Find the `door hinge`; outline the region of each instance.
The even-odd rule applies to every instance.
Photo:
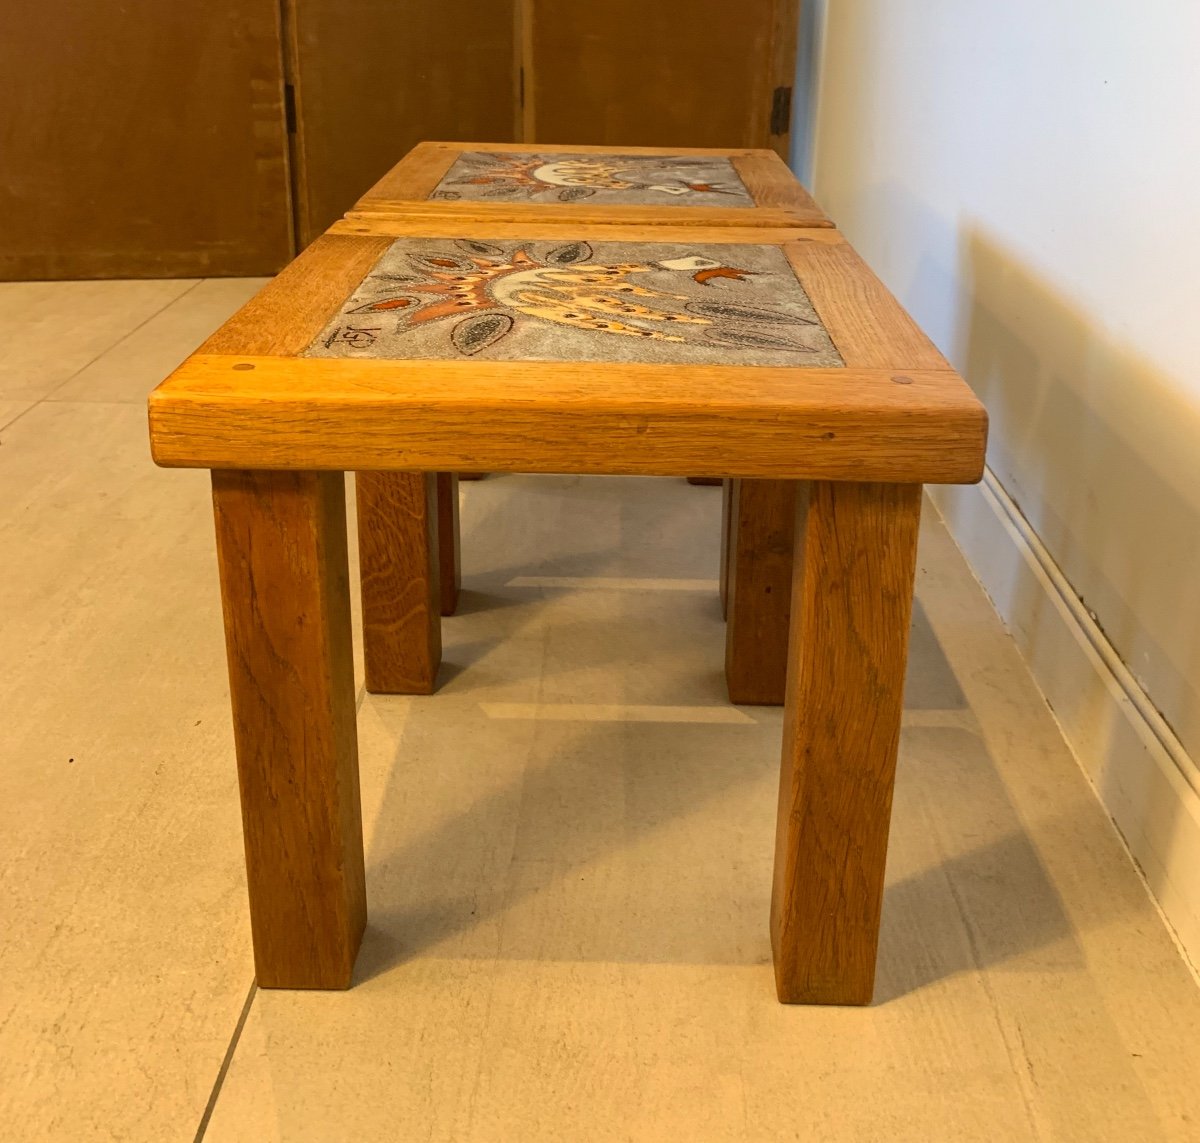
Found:
[[[295,89],[293,84],[288,83],[284,84],[284,104],[286,129],[289,134],[296,132],[297,128]]]
[[[790,128],[792,93],[792,87],[779,87],[774,90],[770,123],[770,134],[775,135],[787,134]]]

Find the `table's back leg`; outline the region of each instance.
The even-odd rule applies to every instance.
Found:
[[[873,987],[914,581],[921,486],[822,482],[800,487],[790,645],[771,919],[778,996],[785,1003],[869,1004]]]
[[[731,530],[732,518],[732,503],[734,483],[732,479],[727,478],[722,481],[722,519],[720,545],[719,588],[722,617],[728,619],[728,600],[729,572],[733,534]]]
[[[343,475],[339,473],[213,471],[212,481],[256,970],[258,985],[268,988],[348,988],[366,917]]]
[[[434,692],[441,655],[437,476],[432,473],[386,472],[357,472],[356,486],[366,688],[371,693],[400,694],[428,694]]]
[[[440,614],[444,616],[453,615],[457,609],[461,582],[461,564],[459,510],[459,477],[457,473],[441,472],[437,474],[438,533],[437,537],[440,575]]]
[[[726,679],[730,700],[737,704],[778,705],[783,703],[787,664],[795,518],[796,483],[792,481],[751,479],[731,481],[725,580],[726,608]]]

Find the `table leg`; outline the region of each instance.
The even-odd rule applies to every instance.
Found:
[[[726,679],[731,702],[741,705],[782,705],[787,664],[796,502],[796,481],[742,479],[731,481],[726,572]]]
[[[348,988],[366,917],[343,477],[341,473],[241,471],[212,471],[212,482],[257,982],[263,988]]]
[[[914,580],[921,493],[920,485],[814,483],[800,487],[796,532],[794,584],[771,920],[778,997],[788,1003],[867,1004],[872,997]]]
[[[732,542],[731,521],[733,487],[734,480],[727,478],[722,481],[722,523],[721,527],[719,589],[722,617],[728,619],[728,588],[730,552]]]
[[[459,513],[459,477],[457,473],[441,472],[437,474],[438,533],[438,544],[440,579],[440,612],[443,617],[453,615],[457,609],[461,582],[461,559]]]
[[[433,473],[385,472],[358,472],[356,483],[366,689],[372,693],[401,694],[428,694],[434,692],[441,654],[437,476]]]

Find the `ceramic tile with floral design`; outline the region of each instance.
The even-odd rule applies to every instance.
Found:
[[[589,154],[548,154],[509,152],[463,152],[429,196],[436,200],[495,200],[521,202],[570,202],[586,200],[603,204],[754,207],[754,201],[728,158],[708,156],[657,156]]]
[[[402,238],[395,241],[309,348],[306,356],[411,359],[481,358],[494,360],[631,362],[841,367],[842,360],[783,252],[776,246],[624,242],[484,241],[457,239]]]

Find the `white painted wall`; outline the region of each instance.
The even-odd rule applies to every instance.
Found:
[[[1199,838],[1200,742],[1200,64],[1200,4],[1193,0],[1056,0],[828,0],[812,1],[807,20],[823,43],[811,68],[801,52],[797,164],[830,214],[980,394],[993,417],[989,460],[998,495],[948,493],[938,500],[1049,694],[1069,704],[1064,727],[1140,861],[1162,867],[1161,899],[1181,892],[1195,915],[1173,919],[1200,939],[1200,863],[1183,836]],[[1107,707],[1046,648],[1058,637],[1032,578],[1017,591],[991,541],[965,542],[992,529],[1000,501],[1029,523],[1028,544],[1083,602],[1082,621],[1129,666],[1123,687],[1141,690],[1166,721],[1157,731],[1171,760],[1150,762],[1095,725]],[[1174,768],[1174,787],[1150,808],[1128,793],[1168,779],[1138,770],[1152,764]],[[803,142],[806,115],[813,128],[811,148]]]

